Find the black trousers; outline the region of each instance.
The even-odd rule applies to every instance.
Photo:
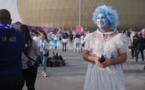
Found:
[[[136,50],[135,48],[131,48],[131,53],[132,57],[133,57],[137,56],[135,55],[136,53],[135,49]]]
[[[70,38],[70,42],[72,43],[73,42],[73,38]]]
[[[23,69],[23,78],[22,89],[25,83],[26,83],[26,85],[28,89],[26,90],[35,90],[35,84],[37,73],[37,67],[31,67],[27,69]]]
[[[68,43],[64,42],[62,44],[62,50],[66,52],[66,48],[67,44]]]

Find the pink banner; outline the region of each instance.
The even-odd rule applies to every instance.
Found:
[[[76,34],[81,34],[82,30],[81,31],[82,27],[79,25],[77,26],[76,27]]]
[[[145,37],[145,28],[141,30],[142,34],[142,37]]]
[[[44,31],[46,34],[49,33],[47,28],[45,28]]]

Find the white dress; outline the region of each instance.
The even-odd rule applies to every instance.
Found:
[[[119,64],[108,66],[110,67],[103,68],[99,68],[95,63],[89,62],[86,76],[84,90],[125,90],[124,74],[123,71],[123,64]],[[113,35],[105,35],[105,37],[102,35],[96,32],[95,32],[88,34],[85,38],[85,45],[84,50],[90,51],[90,54],[93,55],[101,57],[102,54],[106,55],[107,58],[109,58],[113,55],[114,56],[113,58],[117,57],[119,54],[123,53],[127,53],[128,51],[128,43],[126,39],[125,35],[124,35],[120,33]]]

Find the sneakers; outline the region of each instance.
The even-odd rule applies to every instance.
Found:
[[[41,73],[43,77],[47,77],[47,73],[43,71]]]
[[[44,72],[43,77],[47,77],[47,74],[45,73]]]
[[[43,76],[44,72],[44,71],[42,71],[41,73]]]

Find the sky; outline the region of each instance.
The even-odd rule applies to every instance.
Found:
[[[9,10],[9,11],[11,14],[12,23],[18,21],[22,22],[21,21],[21,20],[18,13],[17,6],[17,0],[0,0],[0,9],[5,9]]]

